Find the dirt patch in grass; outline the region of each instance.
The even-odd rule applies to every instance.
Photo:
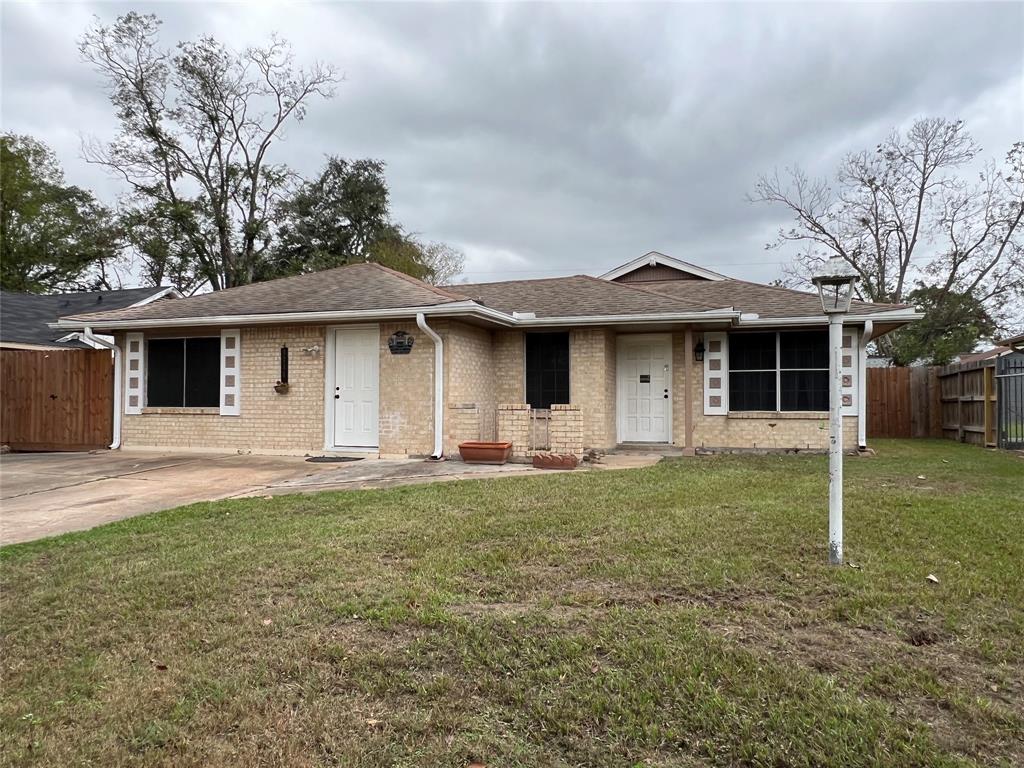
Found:
[[[1024,664],[1003,664],[997,669],[958,645],[957,640],[935,624],[910,622],[892,632],[882,628],[856,627],[834,623],[794,623],[777,617],[792,613],[790,606],[762,602],[760,614],[723,608],[721,602],[701,622],[711,631],[768,659],[795,664],[835,678],[840,684],[889,701],[902,715],[926,723],[935,741],[952,752],[980,756],[987,761],[1024,765]]]

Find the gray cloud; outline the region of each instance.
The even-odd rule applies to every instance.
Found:
[[[151,6],[163,18],[166,43],[208,32],[238,47],[263,41],[274,30],[293,41],[300,59],[335,62],[348,77],[333,101],[312,105],[305,123],[292,127],[276,158],[312,175],[327,154],[378,157],[388,162],[395,217],[426,237],[456,243],[469,253],[468,277],[474,280],[581,272],[596,273],[653,248],[739,276],[765,280],[778,276],[780,253],[762,251],[782,213],[744,201],[759,172],[797,162],[816,172],[827,172],[844,152],[874,145],[891,128],[928,113],[964,118],[992,157],[1024,136],[1024,10],[1013,4],[783,5],[624,5],[316,4],[275,7],[180,3]],[[112,201],[119,186],[78,158],[78,134],[110,136],[116,128],[99,81],[78,58],[75,41],[93,13],[109,20],[124,9],[109,4],[5,5],[3,19],[3,128],[33,134],[55,147],[70,179]]]

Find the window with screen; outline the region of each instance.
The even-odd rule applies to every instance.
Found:
[[[828,337],[825,331],[778,332],[729,334],[729,409],[733,411],[827,411],[829,407],[828,374]]]
[[[776,370],[776,333],[771,333],[732,334],[729,338],[729,409],[737,411],[777,410]]]
[[[146,405],[150,407],[218,407],[220,398],[220,337],[204,338],[151,339],[147,343],[147,361],[146,368],[147,390]]]
[[[527,402],[535,409],[548,409],[554,404],[568,404],[570,396],[569,391],[569,333],[535,333],[527,334],[525,343],[526,383],[526,392]]]

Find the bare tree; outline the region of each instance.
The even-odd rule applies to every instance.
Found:
[[[991,161],[982,168],[977,183],[970,183],[960,174],[981,151],[961,122],[932,118],[917,120],[905,134],[895,131],[872,152],[862,151],[846,156],[833,181],[811,179],[798,168],[759,178],[750,200],[782,205],[794,216],[793,227],[781,229],[770,248],[798,242],[804,246],[789,274],[805,281],[826,258],[837,254],[852,266],[861,278],[858,288],[862,297],[877,302],[902,302],[916,286],[940,287],[940,294],[970,295],[983,303],[996,319],[1005,315],[1024,298],[1024,142],[1013,145],[1002,168]]]
[[[81,55],[105,77],[121,130],[111,143],[87,142],[82,149],[87,160],[105,166],[130,185],[134,204],[145,209],[148,234],[174,230],[188,248],[154,247],[140,253],[145,261],[157,253],[175,253],[179,263],[148,266],[147,274],[192,274],[216,290],[252,282],[259,261],[271,240],[271,213],[289,172],[286,167],[269,162],[269,151],[289,121],[301,121],[312,96],[331,97],[338,78],[332,67],[316,63],[309,69],[295,68],[290,45],[274,37],[268,45],[236,53],[210,36],[178,44],[176,54],[158,47],[159,20],[154,16],[130,12],[108,27],[96,21],[80,40]]]

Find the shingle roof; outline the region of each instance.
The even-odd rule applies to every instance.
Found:
[[[171,321],[292,313],[341,312],[429,307],[473,301],[510,316],[515,312],[535,314],[537,318],[593,317],[691,313],[725,309],[758,314],[761,318],[822,317],[818,295],[736,280],[678,280],[623,283],[581,275],[568,277],[469,284],[437,287],[379,265],[363,263],[180,299],[158,301],[145,306],[91,314],[66,313],[68,320],[102,326],[104,321]],[[905,306],[855,302],[854,313],[875,313]]]
[[[663,296],[626,284],[580,275],[570,277],[455,285],[451,289],[507,314],[514,312],[535,312],[538,318],[548,317],[599,316],[669,313],[718,309],[729,306],[729,302],[717,303],[694,300],[683,303],[673,297]]]
[[[808,293],[781,287],[765,285],[732,279],[718,281],[681,280],[651,281],[633,284],[645,290],[675,299],[686,305],[700,302],[732,307],[744,313],[756,313],[762,318],[776,318],[818,316],[822,315],[821,303],[817,293]],[[869,314],[907,308],[906,304],[890,304],[855,301],[851,303],[851,314]]]
[[[0,291],[0,341],[12,343],[78,347],[87,346],[76,342],[57,345],[56,340],[67,335],[69,331],[49,328],[48,324],[65,315],[86,313],[108,308],[118,310],[144,300],[166,289],[159,287],[146,287],[111,291],[83,292],[41,295],[6,291]]]
[[[69,319],[100,321],[123,320],[152,320],[269,314],[284,312],[323,312],[429,306],[465,300],[450,290],[431,286],[415,278],[376,264],[360,263],[317,272],[177,299],[157,302],[146,306],[90,315],[73,314]]]

